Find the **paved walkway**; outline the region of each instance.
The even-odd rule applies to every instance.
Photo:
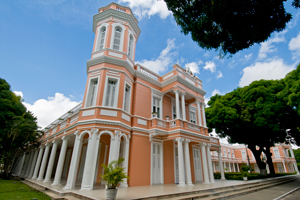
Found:
[[[119,188],[117,195],[117,199],[134,199],[150,197],[160,195],[174,194],[183,192],[203,190],[216,188],[228,186],[232,186],[245,184],[253,182],[258,182],[261,180],[241,181],[228,180],[224,181],[216,180],[216,183],[210,184],[197,183],[193,186],[179,187],[175,184],[156,185],[148,186],[143,186],[123,188]],[[63,186],[51,186],[51,183],[43,183],[39,181],[29,179],[28,181],[35,183],[61,193],[66,193],[73,192],[73,193],[86,196],[92,199],[100,200],[105,199],[105,191],[104,186],[96,186],[96,189],[89,191],[83,191],[79,189],[69,190],[63,190]]]

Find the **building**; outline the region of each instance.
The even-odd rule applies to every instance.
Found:
[[[205,183],[214,183],[213,168],[211,158],[211,151],[220,151],[219,140],[210,136],[206,126],[204,96],[202,81],[188,69],[184,69],[176,63],[172,70],[161,76],[134,62],[137,42],[141,31],[130,8],[113,3],[104,7],[101,7],[93,19],[93,29],[95,36],[91,59],[87,61],[87,79],[83,102],[63,115],[45,128],[46,132],[39,149],[34,149],[28,154],[18,159],[19,163],[13,172],[26,178],[52,183],[52,185],[59,185],[63,184],[65,189],[81,188],[83,190],[91,190],[96,186],[104,184],[100,176],[102,172],[101,164],[123,157],[125,160],[122,164],[126,169],[130,178],[123,183],[122,187],[161,184],[172,184],[176,183],[180,186],[189,186],[198,181]],[[222,158],[218,156],[220,163]],[[221,170],[223,165],[219,165]]]
[[[221,143],[222,160],[225,173],[226,172],[239,172],[241,167],[242,163],[248,164],[248,156],[249,158],[250,164],[256,173],[260,173],[259,167],[257,166],[255,158],[251,150],[244,145],[233,145]],[[292,173],[296,172],[299,173],[293,151],[290,145],[282,144],[276,144],[275,147],[271,147],[272,159],[275,171],[275,173]],[[216,151],[212,152],[212,156],[213,168],[214,172],[219,172],[218,152]],[[267,173],[269,173],[269,168],[267,164]],[[263,153],[262,156],[266,158],[266,157]]]

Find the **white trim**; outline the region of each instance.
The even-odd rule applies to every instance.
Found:
[[[118,96],[119,90],[120,78],[107,75],[106,74],[105,84],[103,96],[102,106],[106,107],[110,107],[111,106],[105,106],[106,101],[105,103],[107,93],[108,81],[111,80],[115,80],[117,81],[116,86],[114,98],[115,98],[114,101],[114,105],[112,106],[113,108],[117,108],[118,104],[118,98],[119,94]]]
[[[138,119],[137,122],[139,124],[147,126],[147,121],[146,120]]]
[[[127,114],[122,113],[121,117],[123,118],[121,119],[124,119],[129,122],[130,122],[130,116],[126,115]]]
[[[82,117],[87,116],[91,116],[95,114],[95,109],[91,109],[93,110],[86,110],[82,112]]]
[[[152,139],[151,144],[151,175],[150,184],[153,185],[153,174],[154,176],[153,169],[153,144],[156,144],[160,146],[159,149],[160,147],[160,183],[157,184],[164,184],[164,177],[163,160],[163,142],[154,142]]]
[[[132,89],[132,85],[128,83],[128,82],[125,77],[124,91],[123,89],[124,93],[123,98],[123,110],[126,112],[130,113],[131,109],[131,99]],[[125,89],[126,91],[126,87],[127,85],[130,89],[129,93],[129,97],[127,98],[129,98],[127,103],[128,109],[128,111],[127,111],[124,109],[125,105],[125,96],[126,92]]]
[[[132,61],[134,57],[133,55],[135,55],[135,47],[136,39],[132,31],[130,30],[128,30],[128,38],[127,53],[128,56]],[[134,37],[133,38],[133,40],[132,43],[133,41],[132,45],[131,54],[130,56],[128,55],[129,47],[130,36]]]
[[[100,114],[101,115],[110,116],[117,117],[117,115],[118,111],[108,110],[104,109],[101,109]]]
[[[113,57],[123,58],[123,55],[118,53],[116,53],[109,51],[108,55],[115,56]]]
[[[111,37],[110,48],[113,49],[114,38],[115,34],[115,28],[118,26],[120,26],[122,29],[120,40],[120,47],[118,51],[124,52],[123,51],[124,37],[124,33],[126,29],[125,26],[124,26],[120,23],[114,23],[110,26],[112,26],[112,32]]]
[[[99,76],[95,76],[94,78],[94,76],[89,78],[88,82],[88,86],[86,95],[85,99],[85,103],[84,107],[86,108],[88,107],[92,107],[96,105],[96,102],[98,94],[99,85],[100,75],[102,73],[99,73]],[[97,78],[97,85],[95,89],[96,90],[95,93],[94,98],[92,104],[93,105],[87,106],[87,103],[91,94],[90,93],[90,87],[91,83],[95,81]]]
[[[104,40],[103,49],[101,49],[101,50],[105,49],[105,47],[107,36],[108,28],[109,24],[108,23],[104,23],[100,25],[97,29],[97,35],[96,42],[95,51],[93,52],[100,51],[100,44],[99,37],[100,37],[99,32],[102,28],[102,27],[106,27],[105,35]],[[97,56],[93,56],[93,58],[95,57],[99,57]]]

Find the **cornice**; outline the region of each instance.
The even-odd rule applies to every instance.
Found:
[[[153,84],[159,87],[162,87],[161,81],[160,83],[159,81],[152,78],[146,75],[139,71],[136,71],[136,77],[142,78],[142,79],[147,81],[148,82]]]
[[[133,29],[133,31],[137,34],[137,40],[139,36],[141,32],[141,31],[137,24],[136,20],[134,16],[127,13],[126,13],[113,9],[110,8],[93,16],[93,30],[94,34],[96,32],[97,24],[98,22],[110,17],[119,18],[120,20],[124,20],[128,22]]]

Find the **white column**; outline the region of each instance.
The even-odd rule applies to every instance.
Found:
[[[175,140],[177,141],[178,149],[177,147],[178,151],[178,163],[179,179],[179,184],[177,186],[183,187],[186,186],[185,182],[184,169],[184,165],[183,152],[182,141],[185,139],[181,138],[176,138]]]
[[[189,146],[189,144],[190,140],[186,139],[184,142],[184,147],[185,159],[185,163],[186,177],[186,181],[188,186],[194,186],[192,182],[191,173],[190,157]]]
[[[267,173],[269,174],[270,173],[269,166],[270,165],[266,164]]]
[[[185,93],[182,93],[181,96],[182,110],[182,120],[184,120],[185,122],[186,118],[185,103]]]
[[[206,123],[205,110],[205,103],[202,103],[202,108],[203,122],[203,126],[206,127]]]
[[[51,177],[53,169],[53,167],[55,159],[57,148],[57,142],[58,141],[54,140],[51,142],[53,143],[51,152],[50,157],[48,164],[48,165],[45,178],[43,182],[51,182]]]
[[[89,138],[87,150],[86,154],[86,158],[84,168],[83,177],[82,179],[81,190],[91,190],[93,189],[94,181],[95,174],[96,164],[97,159],[95,159],[95,156],[99,155],[98,154],[99,141],[100,137],[98,137],[98,129],[92,129],[91,132],[92,132],[92,136]]]
[[[223,166],[222,161],[222,153],[220,149],[218,152],[219,164],[219,168],[221,176],[221,180],[227,180],[225,178]]]
[[[285,167],[285,162],[283,161],[282,163],[284,168],[284,172],[287,173],[286,166]]]
[[[127,175],[128,175],[128,168],[129,154],[129,150],[130,140],[131,136],[129,134],[127,137],[126,144],[125,155],[124,162],[125,170],[124,170]],[[122,187],[128,187],[128,182],[127,177],[122,184]]]
[[[82,144],[81,139],[79,135],[80,131],[77,130],[74,134],[75,135],[75,139],[72,156],[70,165],[69,170],[68,176],[67,183],[63,189],[65,190],[68,189],[74,189],[77,176],[78,166],[80,158],[80,154],[82,146]]]
[[[209,172],[209,178],[211,183],[215,183],[214,179],[214,175],[212,165],[211,157],[210,146],[212,145],[208,144],[206,146],[207,159]]]
[[[45,145],[45,152],[43,157],[42,162],[39,173],[37,181],[38,180],[40,180],[40,181],[44,179],[44,175],[47,162],[49,152],[50,148],[50,144],[48,143],[46,144]]]
[[[228,164],[229,166],[229,172],[232,172],[231,165],[230,161]]]
[[[110,141],[109,156],[108,160],[108,164],[112,161],[113,161],[115,153],[114,152],[115,148],[114,150],[115,138],[116,137],[112,138],[111,136]]]
[[[38,159],[37,160],[34,171],[32,178],[33,180],[37,179],[38,172],[40,167],[41,162],[45,146],[44,148],[44,146],[40,146],[39,149]]]
[[[26,169],[24,177],[27,178],[29,174],[30,170],[30,166],[31,166],[33,154],[34,154],[32,150],[31,150],[29,154],[28,159],[26,166]]]
[[[294,168],[296,171],[299,176],[299,171],[297,165],[297,163],[295,162],[293,162]]]
[[[64,161],[65,161],[65,157],[67,149],[68,140],[70,140],[65,136],[63,136],[62,139],[62,144],[60,152],[57,166],[55,174],[55,177],[53,183],[51,184],[52,186],[55,185],[61,185],[61,177],[63,169]]]
[[[237,171],[238,172],[240,172],[238,163],[236,163]]]
[[[200,143],[201,148],[202,160],[203,169],[204,177],[204,182],[205,184],[210,183],[209,180],[208,164],[207,163],[206,149],[205,146],[206,148],[206,143]]]
[[[175,94],[176,109],[176,119],[179,119],[180,117],[179,101],[179,91],[178,90],[174,90]]]
[[[195,103],[197,103],[197,107],[198,117],[198,122],[201,127],[202,125],[202,121],[201,114],[200,103],[202,102],[198,101]]]
[[[290,151],[292,158],[296,157],[294,155],[293,149],[292,148],[288,150]]]
[[[118,160],[119,158],[120,147],[120,143],[121,137],[120,139],[121,131],[115,131],[115,138],[114,143],[115,141],[114,147],[114,151],[113,151],[114,153],[113,160]]]
[[[34,170],[34,166],[35,166],[37,160],[38,152],[40,150],[36,149],[34,152],[34,154],[32,162],[30,167],[30,171],[28,177],[28,178],[32,178]]]
[[[22,170],[24,165],[26,154],[24,153],[21,159],[21,161],[19,169],[17,174],[19,175],[17,176],[21,176]]]

